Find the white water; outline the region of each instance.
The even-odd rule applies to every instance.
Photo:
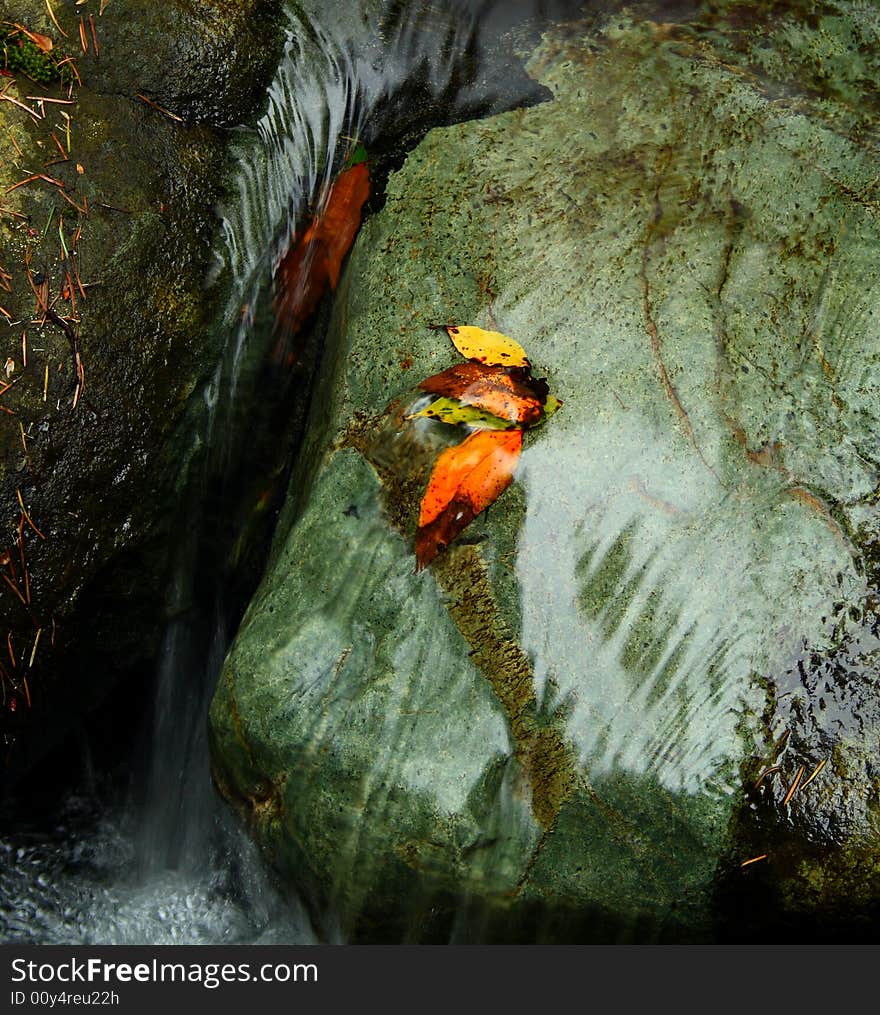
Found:
[[[503,108],[520,85],[507,86],[497,53],[481,52],[482,71],[460,75],[464,53],[473,60],[474,40],[490,26],[495,36],[512,17],[503,3],[387,4],[364,2],[360,5],[340,3],[336,12],[316,4],[331,26],[300,22],[291,10],[283,56],[268,91],[266,110],[254,128],[241,128],[231,157],[236,166],[221,215],[211,283],[227,290],[216,332],[223,348],[214,374],[196,401],[192,453],[187,458],[182,514],[188,518],[187,533],[176,553],[177,571],[168,591],[168,622],[157,677],[153,711],[141,732],[126,792],[92,769],[88,743],[70,766],[87,774],[60,807],[30,828],[21,824],[0,838],[0,941],[14,943],[96,944],[309,943],[319,939],[300,901],[277,890],[251,842],[217,797],[210,782],[205,716],[232,631],[227,630],[229,609],[221,588],[204,588],[195,538],[210,477],[225,476],[239,453],[250,400],[261,397],[248,370],[267,353],[267,337],[255,327],[255,313],[295,222],[339,166],[340,155],[358,138],[379,136],[396,118],[411,125],[399,135],[412,137],[415,126]],[[415,81],[424,108],[412,108],[407,96]],[[333,940],[332,919],[323,919],[323,940]]]

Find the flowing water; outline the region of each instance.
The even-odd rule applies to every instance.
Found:
[[[365,143],[378,169],[373,191],[381,197],[381,181],[431,127],[540,101],[547,95],[524,73],[516,46],[562,16],[581,14],[588,5],[562,0],[524,4],[454,0],[431,4],[363,1],[309,17],[303,4],[287,12],[285,48],[256,127],[242,127],[234,140],[233,172],[218,232],[211,282],[227,297],[215,328],[224,345],[214,375],[196,399],[191,412],[193,439],[180,511],[189,521],[176,552],[177,567],[167,593],[169,614],[150,712],[132,755],[108,773],[95,765],[88,736],[65,748],[65,766],[79,774],[59,804],[27,806],[19,797],[6,806],[15,829],[0,838],[0,941],[24,943],[113,943],[312,942],[319,939],[302,905],[277,888],[250,841],[215,794],[209,778],[205,715],[224,656],[264,556],[271,527],[247,516],[254,488],[273,478],[269,499],[277,505],[306,412],[308,369],[288,374],[274,366],[279,338],[270,324],[271,278],[294,227],[356,140]],[[335,941],[332,915],[324,914],[320,939]],[[316,346],[301,358],[313,367],[320,353]]]
[[[456,620],[474,650],[461,659],[462,638],[419,639],[418,624],[448,631],[453,613],[429,582],[416,586],[397,544],[387,551],[399,617],[410,616],[413,634],[393,641],[395,686],[375,688],[382,716],[372,748],[414,798],[446,793],[449,812],[461,787],[497,783],[487,812],[504,832],[467,841],[460,855],[478,879],[499,877],[516,849],[546,848],[573,885],[588,879],[577,849],[590,828],[603,874],[591,885],[596,935],[646,940],[655,930],[616,925],[615,905],[638,892],[653,849],[658,897],[675,896],[699,861],[701,890],[728,863],[716,903],[734,912],[745,896],[756,914],[775,888],[721,853],[730,829],[763,854],[768,838],[807,828],[819,854],[871,816],[845,787],[820,796],[823,755],[856,786],[876,777],[857,744],[875,718],[876,609],[866,555],[851,554],[859,526],[876,525],[876,425],[866,336],[877,299],[864,255],[875,234],[856,212],[805,269],[804,237],[824,239],[805,197],[780,225],[760,200],[778,165],[792,175],[822,156],[818,176],[841,172],[848,196],[876,184],[859,176],[871,146],[869,117],[845,87],[810,78],[809,59],[840,60],[875,29],[866,6],[841,1],[863,34],[832,18],[804,42],[796,15],[774,43],[768,22],[747,62],[750,4],[647,3],[648,29],[630,12],[605,33],[615,60],[576,62],[584,35],[617,5],[568,0],[305,3],[287,13],[283,51],[258,121],[235,132],[211,271],[218,353],[215,374],[193,398],[178,514],[185,519],[167,595],[168,622],[149,706],[131,752],[111,765],[87,734],[54,759],[73,773],[60,801],[11,801],[15,827],[0,839],[0,940],[82,944],[343,941],[334,912],[315,912],[280,886],[210,783],[206,715],[223,661],[268,558],[274,522],[289,486],[297,494],[297,459],[332,312],[326,299],[307,335],[283,335],[273,324],[272,279],[291,238],[358,142],[369,151],[372,186],[367,215],[382,211],[385,183],[431,128],[545,102],[555,93],[535,80],[550,66],[559,89],[550,155],[521,130],[520,149],[567,171],[572,185],[536,194],[532,161],[522,158],[505,178],[545,219],[521,224],[492,176],[457,183],[478,188],[473,218],[493,239],[506,222],[522,263],[535,265],[495,292],[492,310],[530,334],[565,334],[570,321],[608,329],[592,348],[582,333],[553,346],[554,383],[567,404],[529,448],[509,496],[523,516],[514,536],[490,516],[488,555],[505,619],[528,671],[528,701],[486,700],[491,658],[477,682],[471,672],[480,636]],[[508,735],[525,712],[567,750],[584,799],[552,836],[537,832]],[[319,585],[342,632],[361,589],[367,587],[393,535],[376,509],[370,537],[345,538],[353,573],[338,569]],[[384,620],[362,626],[358,653],[309,626],[312,598],[302,595],[302,637],[319,673],[375,655]],[[394,808],[387,786],[377,787],[339,858],[340,880],[372,871],[369,821]],[[452,223],[441,142],[407,169]],[[786,762],[784,728],[812,710],[821,735]],[[479,941],[483,916],[465,903],[439,937]],[[351,700],[328,689],[316,744],[334,721],[343,735]],[[448,739],[447,709],[463,699],[477,703],[452,751],[436,751]],[[734,189],[780,234],[776,247],[755,234]],[[580,88],[592,88],[591,127],[570,138],[565,116],[582,116]],[[363,404],[381,414],[392,394],[361,377]],[[797,767],[816,774],[811,794],[783,800]],[[717,129],[723,117],[761,120],[754,136]],[[772,323],[780,346],[800,324],[808,340],[779,353],[765,340]],[[776,758],[787,773],[759,791],[754,778]],[[441,266],[418,297],[425,307],[443,286]],[[721,36],[705,44],[721,8],[730,14]],[[487,743],[504,760],[483,779]],[[424,273],[447,249],[423,245]],[[451,601],[458,577],[436,568]],[[617,811],[645,820],[632,836]],[[525,67],[548,26],[554,39]],[[814,662],[800,632],[817,634]],[[484,171],[481,148],[471,160],[473,178]],[[858,600],[865,617],[840,618]],[[544,275],[570,287],[548,293]],[[679,143],[662,147],[671,123]],[[365,782],[383,782],[379,764]]]

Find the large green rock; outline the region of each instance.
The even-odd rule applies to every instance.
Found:
[[[862,5],[840,3],[820,21],[795,14],[763,24],[746,4],[678,26],[626,16],[550,31],[527,65],[555,98],[537,107],[431,132],[389,182],[386,206],[362,230],[341,287],[307,441],[280,526],[271,564],[228,657],[211,710],[216,781],[292,884],[308,886],[354,936],[443,936],[458,913],[458,936],[534,934],[544,919],[570,939],[711,940],[724,885],[744,893],[770,870],[780,912],[848,912],[877,898],[877,734],[874,600],[880,357],[880,240],[873,105],[857,103],[870,74],[820,88],[849,47],[865,61],[877,16]],[[493,326],[519,339],[565,407],[529,436],[513,488],[424,573],[414,575],[412,535],[427,469],[449,434],[440,424],[402,420],[414,383],[458,358],[432,322]],[[850,658],[850,693],[835,698],[837,722],[817,727],[822,672]]]

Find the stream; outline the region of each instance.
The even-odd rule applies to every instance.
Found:
[[[224,350],[212,379],[193,400],[192,448],[181,509],[189,519],[167,594],[168,623],[152,696],[127,755],[108,766],[103,751],[95,762],[95,730],[83,730],[51,758],[72,773],[63,794],[15,794],[4,806],[0,854],[0,940],[9,943],[77,944],[330,943],[342,941],[331,913],[323,913],[318,932],[304,906],[277,886],[250,839],[214,791],[208,769],[206,714],[222,662],[267,550],[272,521],[252,530],[241,506],[268,473],[275,481],[275,501],[291,466],[308,404],[308,370],[289,374],[270,366],[278,340],[271,323],[271,279],[293,229],[355,139],[365,144],[378,168],[373,193],[381,197],[383,180],[430,128],[545,100],[548,94],[525,74],[517,47],[536,41],[543,26],[595,6],[564,0],[517,3],[450,0],[434,4],[365,1],[310,18],[307,4],[288,9],[285,47],[257,125],[240,128],[226,203],[221,211],[211,282],[226,299],[217,323]],[[313,370],[319,349],[308,352]],[[229,514],[242,524],[233,532]]]
[[[116,691],[107,710],[64,741],[0,807],[0,941],[21,944],[668,942],[875,940],[880,921],[878,848],[880,599],[880,432],[877,142],[880,17],[855,0],[765,5],[743,0],[663,0],[633,5],[577,0],[358,0],[350,2],[287,4],[280,58],[255,121],[232,128],[223,202],[217,210],[208,285],[217,358],[189,400],[161,654],[146,693]],[[535,428],[513,426],[512,459],[465,498],[472,462],[438,510],[455,532],[425,570],[415,565],[428,473],[465,432],[424,416],[427,378],[457,362],[441,323],[468,321],[521,339],[519,367],[457,365],[527,382]],[[292,334],[276,322],[274,280],[296,236],[361,148],[371,179],[360,240],[306,327]],[[102,721],[123,725],[105,743]]]

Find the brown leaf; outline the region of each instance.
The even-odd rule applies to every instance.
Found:
[[[494,502],[511,482],[522,449],[522,431],[481,430],[472,434],[460,444],[444,451],[437,459],[421,504],[416,542],[417,571],[421,571],[431,560],[466,528],[474,518]]]
[[[14,23],[14,27],[25,36],[44,53],[50,52],[53,48],[53,42],[50,37],[30,31],[20,24]]]
[[[342,172],[328,189],[322,208],[301,236],[293,238],[291,246],[280,263],[275,278],[275,318],[292,334],[298,332],[315,310],[328,286],[334,290],[338,284],[342,263],[354,240],[361,222],[362,210],[370,191],[368,163],[361,162]]]
[[[488,366],[474,362],[466,362],[452,367],[421,382],[419,386],[424,391],[456,399],[463,404],[473,406],[500,418],[525,426],[535,423],[539,418],[548,393],[547,384],[541,379],[532,379],[527,368],[508,368],[496,366]]]

